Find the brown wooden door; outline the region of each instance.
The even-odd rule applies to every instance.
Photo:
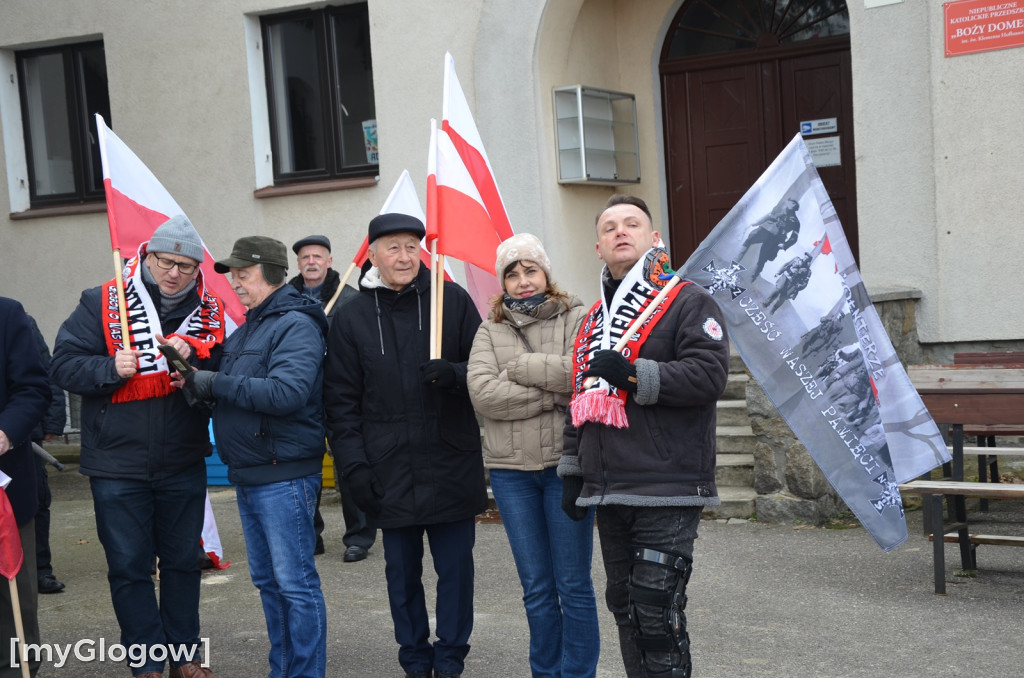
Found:
[[[841,164],[835,167],[820,167],[819,172],[841,220],[855,257],[857,253],[857,234],[849,41],[832,39],[826,44],[776,48],[764,52],[730,53],[662,66],[670,240],[674,264],[681,265],[800,129],[800,122],[836,118],[838,132],[805,137],[809,140],[820,136],[839,137]]]

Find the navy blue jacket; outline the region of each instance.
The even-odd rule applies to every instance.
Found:
[[[300,294],[291,286],[285,285],[275,291],[261,304],[246,313],[246,322],[226,340],[213,392],[216,403],[214,411],[214,432],[219,454],[229,470],[229,481],[241,485],[260,485],[303,477],[320,472],[325,451],[322,404],[323,365],[327,320],[318,301]]]
[[[166,396],[118,403],[111,403],[112,394],[127,381],[117,374],[114,357],[109,354],[102,326],[101,286],[83,291],[78,306],[61,326],[56,339],[50,374],[56,384],[67,391],[81,395],[81,444],[80,472],[88,476],[143,480],[159,480],[175,475],[201,462],[211,451],[207,414],[188,405],[182,393],[177,391]],[[194,289],[186,302],[169,311],[157,310],[162,334],[173,333],[200,302]],[[155,285],[146,285],[159,310],[159,292]]]
[[[34,454],[31,449],[30,434],[46,413],[50,400],[50,391],[48,379],[39,357],[39,351],[28,318],[19,302],[0,296],[0,428],[10,440],[11,449],[0,457],[0,469],[13,479],[6,491],[19,527],[33,518],[37,509],[37,497]]]
[[[370,520],[379,527],[388,528],[441,523],[470,518],[486,509],[486,491],[482,459],[480,427],[470,400],[466,382],[467,360],[481,318],[467,293],[455,283],[444,283],[442,354],[456,369],[456,385],[450,390],[437,390],[423,384],[419,366],[429,359],[429,271],[422,265],[417,279],[400,293],[385,287],[367,288],[361,280],[360,294],[341,309],[332,324],[325,373],[325,402],[331,446],[337,465],[345,474],[360,466],[369,466],[385,490],[380,515]]]

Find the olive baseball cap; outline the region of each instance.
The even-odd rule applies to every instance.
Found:
[[[231,254],[228,258],[215,262],[214,268],[217,273],[227,273],[230,268],[245,268],[260,264],[266,264],[278,266],[287,270],[288,265],[287,249],[284,243],[272,238],[263,236],[249,236],[238,239],[234,244]]]

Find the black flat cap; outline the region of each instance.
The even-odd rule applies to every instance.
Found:
[[[397,213],[380,214],[369,222],[368,241],[372,243],[381,236],[399,233],[410,233],[415,234],[417,238],[423,238],[425,234],[425,227],[419,219],[409,215]]]
[[[330,253],[331,249],[331,244],[329,239],[323,235],[309,235],[299,240],[292,245],[292,249],[295,254],[298,254],[300,249],[308,245],[317,245],[325,247]]]

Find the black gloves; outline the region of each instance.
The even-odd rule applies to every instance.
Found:
[[[563,484],[562,500],[561,505],[563,511],[574,521],[579,521],[586,518],[589,508],[577,506],[575,502],[579,497],[582,491],[583,485],[583,480],[582,476],[571,475],[562,478]]]
[[[619,389],[633,393],[637,392],[638,384],[636,367],[618,352],[611,350],[601,350],[596,352],[590,362],[586,371],[581,375],[585,378],[590,377],[597,377],[605,379],[611,385]]]
[[[381,507],[380,498],[384,497],[384,490],[379,481],[368,466],[358,466],[351,471],[345,474],[345,480],[353,500],[359,509],[370,517],[375,517],[380,514]]]
[[[439,389],[450,389],[456,385],[456,374],[454,368],[449,361],[442,359],[432,359],[420,365],[420,369],[423,383],[431,387]]]
[[[212,409],[216,403],[212,391],[213,385],[218,373],[214,371],[202,370],[191,370],[182,375],[185,381],[182,390],[186,400],[190,406],[200,405],[207,408]]]

